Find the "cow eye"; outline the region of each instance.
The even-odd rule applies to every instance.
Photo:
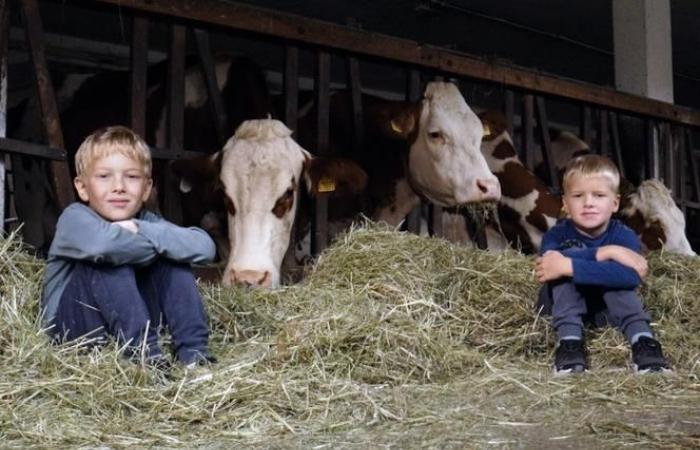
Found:
[[[225,205],[226,209],[231,216],[235,216],[236,212],[236,209],[234,204],[230,197],[227,195],[225,195],[224,200]]]
[[[288,188],[278,199],[273,207],[272,212],[276,217],[281,218],[290,210],[293,204],[294,200],[294,191],[292,188]]]
[[[428,134],[428,136],[432,139],[437,139],[441,138],[442,134],[440,131],[430,131]]]

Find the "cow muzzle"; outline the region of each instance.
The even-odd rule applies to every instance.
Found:
[[[478,179],[475,181],[476,191],[480,196],[479,201],[498,201],[501,197],[501,193],[500,184],[497,179]]]
[[[230,273],[231,284],[248,287],[257,287],[270,288],[272,284],[272,274],[268,271],[244,270],[234,271]]]

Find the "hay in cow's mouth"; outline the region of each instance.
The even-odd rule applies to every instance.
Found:
[[[248,445],[264,447],[479,447],[496,445],[610,447],[633,444],[669,447],[688,447],[699,444],[700,401],[700,259],[656,254],[650,258],[651,273],[642,290],[657,332],[676,373],[665,376],[634,377],[630,372],[628,347],[614,329],[588,332],[592,371],[570,379],[553,378],[550,367],[553,339],[545,320],[534,313],[533,304],[538,286],[532,278],[532,259],[513,252],[496,254],[454,246],[440,239],[420,237],[376,226],[350,230],[321,256],[304,283],[270,292],[231,289],[210,285],[201,287],[212,320],[211,348],[219,360],[211,380],[192,385],[180,369],[169,379],[124,360],[115,346],[89,352],[73,346],[53,347],[38,329],[38,300],[43,263],[30,256],[14,237],[0,242],[0,400],[0,435],[7,446],[148,446],[175,447]]]

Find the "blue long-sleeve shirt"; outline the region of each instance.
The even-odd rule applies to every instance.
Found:
[[[63,292],[71,278],[77,261],[83,261],[114,266],[123,265],[146,266],[161,257],[184,263],[203,263],[213,260],[215,253],[215,245],[206,232],[196,227],[184,228],[171,223],[150,211],[141,211],[134,220],[138,228],[138,232],[134,233],[104,219],[86,205],[79,203],[73,203],[66,208],[58,219],[55,236],[49,249],[44,277],[42,300],[42,320],[44,326],[49,326],[55,316]]]
[[[596,254],[599,247],[607,245],[616,245],[628,248],[638,253],[641,251],[641,244],[637,235],[629,228],[616,219],[611,220],[605,232],[595,238],[588,237],[577,230],[570,219],[563,219],[543,235],[540,251],[540,255],[549,250],[555,250],[572,259],[573,273],[573,282],[577,284],[598,286],[607,288],[624,289],[635,289],[641,282],[636,270],[612,260],[596,261]]]

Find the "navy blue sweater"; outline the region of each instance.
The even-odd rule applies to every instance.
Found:
[[[621,289],[634,289],[642,282],[634,269],[611,260],[603,261],[596,261],[596,253],[599,247],[607,245],[616,245],[628,248],[638,253],[642,250],[638,236],[629,228],[616,219],[611,219],[606,231],[596,238],[589,237],[579,232],[570,219],[563,219],[543,235],[540,251],[540,255],[549,250],[555,250],[572,259],[574,283],[579,284]]]

